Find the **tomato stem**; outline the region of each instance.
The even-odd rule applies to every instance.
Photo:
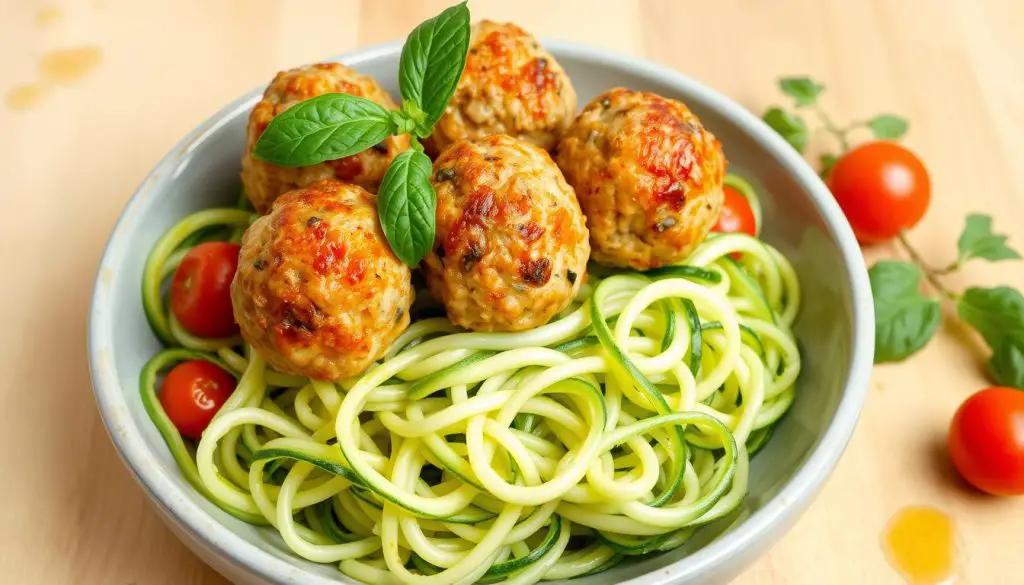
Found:
[[[937,274],[942,275],[947,275],[951,273],[955,272],[960,269],[963,261],[959,258],[957,260],[951,263],[945,267],[937,271]]]
[[[933,268],[927,263],[923,259],[910,243],[906,236],[905,232],[901,231],[898,236],[899,241],[910,257],[913,262],[924,272],[926,278],[931,285],[948,299],[954,301],[959,297],[947,288],[938,277],[951,272],[956,269],[956,263],[945,269],[940,270]]]
[[[839,142],[843,153],[847,152],[850,148],[850,144],[847,137],[847,133],[857,125],[855,124],[845,130],[837,126],[820,105],[815,104],[815,109],[826,131],[835,136]]]

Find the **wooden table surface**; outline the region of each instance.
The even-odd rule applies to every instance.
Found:
[[[278,70],[401,36],[448,1],[366,1],[34,0],[0,0],[0,95],[6,96],[0,111],[0,275],[0,436],[6,471],[0,485],[0,582],[26,583],[213,585],[226,582],[192,555],[165,529],[117,457],[94,407],[87,367],[85,332],[91,287],[101,250],[117,215],[145,174],[181,136],[228,101],[267,80]],[[935,184],[932,209],[911,237],[934,264],[949,262],[966,212],[994,212],[997,228],[1024,242],[1024,3],[1019,0],[831,0],[617,1],[613,2],[472,0],[473,16],[513,20],[537,34],[599,45],[664,63],[719,89],[757,112],[779,99],[774,80],[784,74],[811,74],[829,86],[825,102],[837,118],[850,119],[890,110],[912,120],[907,142],[928,163]],[[876,368],[861,423],[838,469],[810,510],[779,544],[735,582],[740,585],[898,584],[903,581],[887,564],[878,539],[891,515],[903,506],[928,503],[948,511],[956,523],[961,549],[960,583],[1019,585],[1024,500],[984,498],[957,481],[944,454],[944,433],[956,405],[984,384],[982,348],[963,328],[946,325],[926,350],[904,365]],[[970,282],[1024,284],[1024,264],[978,265],[949,280],[957,288]],[[872,259],[894,254],[884,247],[867,253]]]

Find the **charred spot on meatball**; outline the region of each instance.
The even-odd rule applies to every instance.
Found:
[[[436,176],[436,180],[440,182],[446,181],[450,181],[454,179],[456,175],[454,169],[450,168],[443,168],[438,170]]]
[[[382,154],[387,154],[389,151],[388,145],[384,142],[380,142],[370,147],[375,151]]]
[[[571,284],[575,284],[576,281],[578,276],[576,272],[572,270],[567,270],[566,275],[567,278],[570,283]]]
[[[475,242],[470,245],[468,250],[462,257],[463,270],[468,271],[483,258],[483,253],[479,245]]]
[[[687,200],[684,187],[678,182],[672,182],[667,189],[655,193],[655,197],[665,202],[672,209],[676,211],[680,210],[685,204]]]
[[[364,167],[364,162],[361,155],[353,155],[339,159],[327,161],[323,163],[333,170],[334,178],[347,182],[352,182],[363,173]]]
[[[547,283],[551,275],[551,261],[547,258],[541,258],[534,260],[528,260],[521,263],[519,270],[521,278],[526,282],[534,286],[538,286]]]
[[[518,224],[516,227],[525,242],[530,243],[534,242],[544,234],[545,230],[532,220],[524,224]]]
[[[313,321],[313,314],[304,315],[298,307],[286,303],[285,306],[282,327],[285,332],[297,329],[301,332],[307,334],[314,333],[316,326]]]

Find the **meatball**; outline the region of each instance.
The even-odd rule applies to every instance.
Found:
[[[567,180],[574,188],[588,220],[594,260],[603,264],[644,270],[685,260],[704,239],[717,221],[723,202],[723,184],[726,162],[719,142],[683,103],[650,93],[614,88],[592,100],[565,134],[558,148],[557,161]]]
[[[475,141],[459,141],[436,159],[432,181],[437,193],[437,225],[435,246],[425,259],[425,274],[430,292],[444,303],[449,318],[454,324],[477,331],[517,331],[543,325],[572,301],[582,283],[590,250],[586,222],[573,191],[545,150],[507,135],[495,135]]]
[[[409,309],[414,297],[410,269],[395,257],[381,232],[373,195],[358,186],[325,180],[280,196],[269,214],[258,219],[244,234],[237,271],[231,286],[232,308],[244,339],[271,365],[279,371],[321,379],[337,379],[358,375],[379,358],[410,322]]]
[[[257,212],[266,213],[275,199],[283,193],[325,179],[335,179],[356,184],[375,192],[392,159],[409,147],[408,135],[393,136],[365,151],[352,156],[304,167],[281,167],[255,158],[252,153],[257,141],[274,117],[296,104],[326,93],[345,93],[371,100],[389,109],[398,109],[390,96],[374,79],[338,63],[319,63],[278,73],[264,92],[263,99],[253,108],[248,121],[246,150],[243,156],[241,178],[246,193]]]
[[[508,134],[549,150],[553,149],[576,113],[577,96],[568,76],[552,55],[545,50],[533,36],[514,24],[493,22],[485,20],[474,25],[466,65],[456,91],[445,112],[436,125],[427,146],[436,154],[460,139],[475,139],[494,134]]]

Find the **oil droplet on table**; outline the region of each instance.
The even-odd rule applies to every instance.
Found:
[[[56,83],[70,83],[80,79],[86,75],[99,64],[102,58],[102,52],[100,47],[90,45],[81,47],[55,50],[44,56],[40,62],[39,67],[44,80]]]
[[[953,522],[945,512],[931,506],[911,506],[898,511],[891,519],[883,535],[883,547],[889,563],[903,576],[910,585],[941,585],[952,583],[955,572],[955,535]]]
[[[63,16],[63,14],[59,8],[52,6],[48,6],[40,9],[36,14],[36,24],[41,27],[45,27],[53,24],[61,20]]]
[[[46,85],[35,83],[14,87],[5,97],[5,104],[9,109],[16,110],[24,110],[32,108],[40,104],[45,97],[49,89]]]

